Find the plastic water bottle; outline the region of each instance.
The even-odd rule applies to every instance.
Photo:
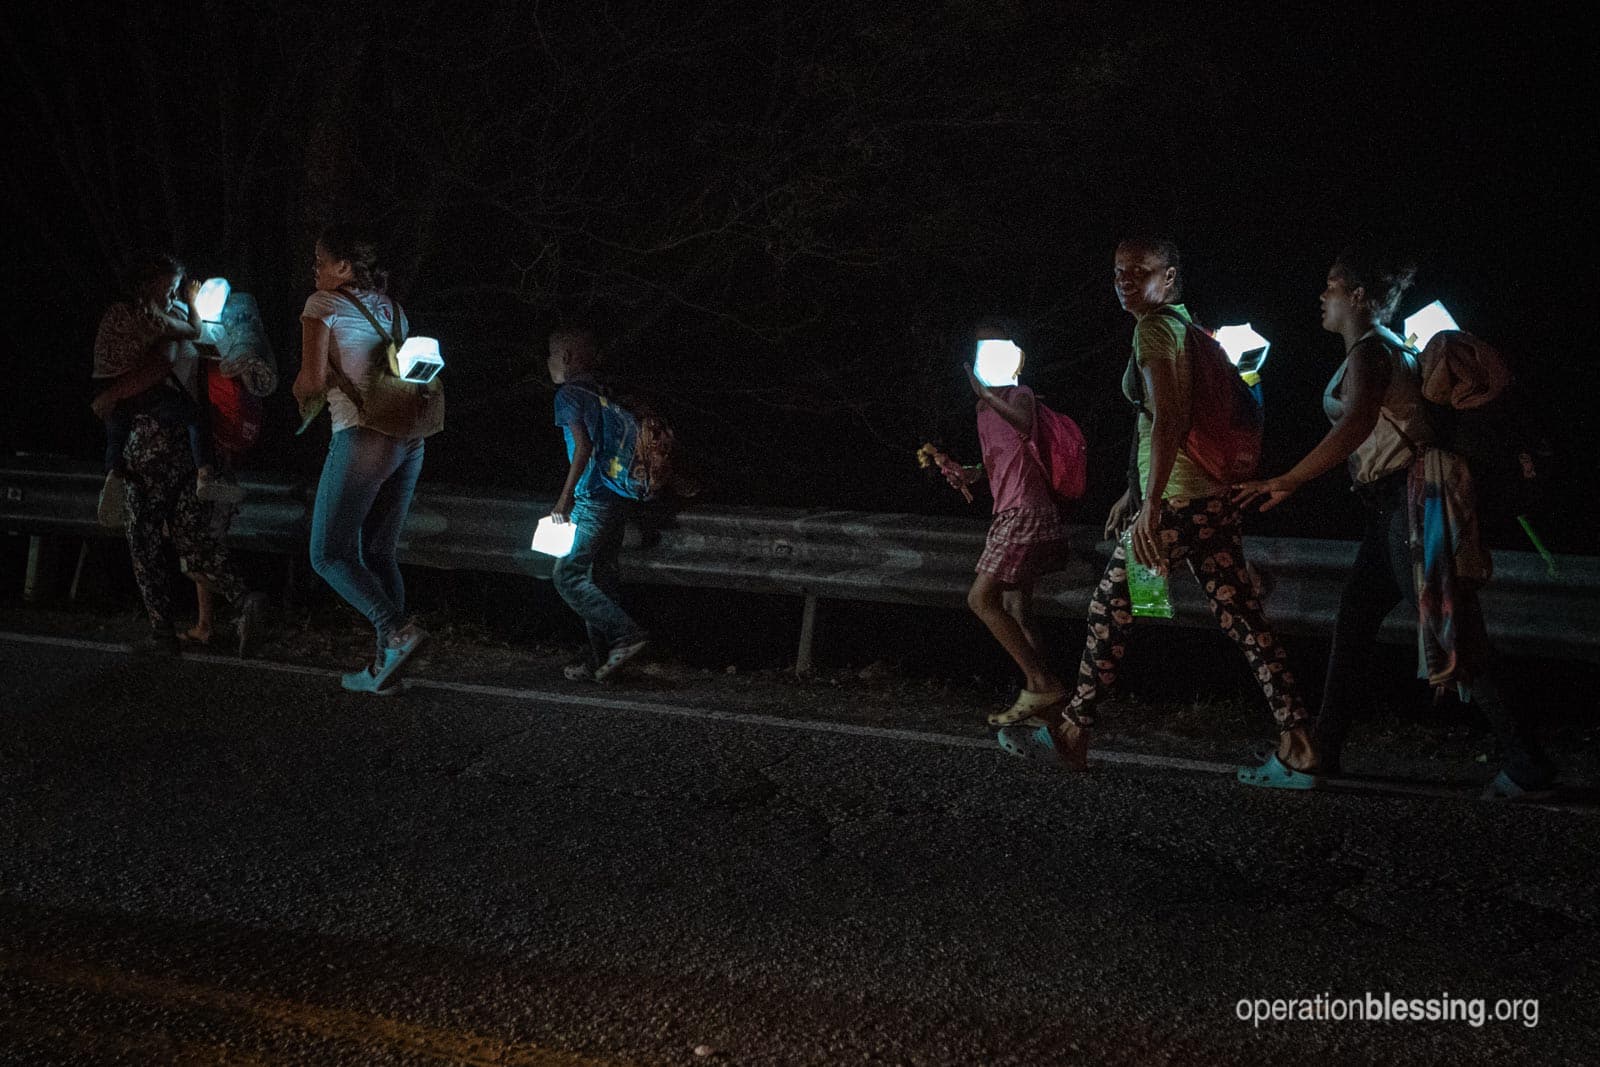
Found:
[[[1130,528],[1122,534],[1121,541],[1126,557],[1126,566],[1132,613],[1135,617],[1172,618],[1174,613],[1171,602],[1167,577],[1137,562],[1133,553]]]

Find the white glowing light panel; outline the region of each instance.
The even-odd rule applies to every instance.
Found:
[[[1022,355],[1021,349],[1010,340],[987,339],[979,341],[974,362],[974,374],[983,385],[990,387],[1014,386],[1018,384]]]
[[[430,382],[445,366],[437,340],[426,337],[411,337],[404,342],[397,355],[397,375],[408,381],[422,383]]]
[[[1239,366],[1246,355],[1259,350],[1261,355],[1252,361],[1254,368],[1258,368],[1264,361],[1271,343],[1252,328],[1251,324],[1247,323],[1242,325],[1231,325],[1219,327],[1216,331],[1215,338],[1226,352],[1234,365]]]
[[[539,520],[531,544],[532,550],[558,558],[567,556],[571,552],[576,534],[576,526],[571,522],[556,525],[551,516],[547,515]]]
[[[1460,330],[1459,326],[1441,302],[1436,300],[1404,320],[1404,327],[1407,343],[1421,350],[1435,334],[1448,330]]]
[[[219,322],[231,290],[229,282],[223,278],[217,277],[206,280],[201,286],[195,299],[195,307],[201,319],[206,322]]]

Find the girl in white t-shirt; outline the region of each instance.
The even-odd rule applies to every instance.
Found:
[[[385,337],[379,336],[367,314],[392,334],[398,318],[402,337],[407,326],[403,312],[386,291],[386,274],[379,269],[376,243],[348,225],[326,228],[316,244],[314,266],[316,289],[302,310],[302,365],[292,390],[302,408],[325,396],[334,428],[314,504],[310,550],[312,566],[341,597],[373,623],[376,641],[375,657],[363,668],[342,676],[345,690],[391,696],[401,691],[396,672],[429,635],[414,623],[404,622],[405,591],[396,551],[423,462],[424,440],[394,438],[361,424],[355,400],[344,392],[366,379],[372,360],[381,358]]]

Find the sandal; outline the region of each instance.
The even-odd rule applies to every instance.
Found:
[[[1036,716],[1042,711],[1061,703],[1067,696],[1064,690],[1054,690],[1047,692],[1035,692],[1024,689],[1019,694],[1015,702],[1007,709],[989,714],[987,720],[990,725],[999,726],[1008,726]]]
[[[1086,731],[1080,730],[1077,742],[1068,742],[1058,739],[1051,727],[1044,725],[1034,727],[1015,725],[998,730],[997,741],[1004,752],[1017,757],[1077,771],[1087,771],[1088,740]]]
[[[1343,772],[1340,764],[1319,759],[1319,764],[1314,772],[1309,772],[1319,779],[1343,777]],[[1263,763],[1277,753],[1277,745],[1265,742],[1253,746],[1250,750],[1252,756],[1258,764]]]
[[[1260,787],[1296,790],[1309,790],[1317,787],[1316,773],[1294,769],[1280,761],[1274,751],[1261,765],[1237,768],[1236,778],[1242,784]]]
[[[178,638],[182,644],[196,646],[202,649],[209,648],[215,631],[201,632],[197,626],[179,633]]]

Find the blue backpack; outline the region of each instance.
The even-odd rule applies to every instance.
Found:
[[[596,444],[594,459],[604,484],[623,498],[639,501],[652,501],[662,495],[671,483],[674,435],[666,421],[647,400],[632,396],[615,400],[605,389],[578,388],[596,397],[601,407],[601,438]]]

